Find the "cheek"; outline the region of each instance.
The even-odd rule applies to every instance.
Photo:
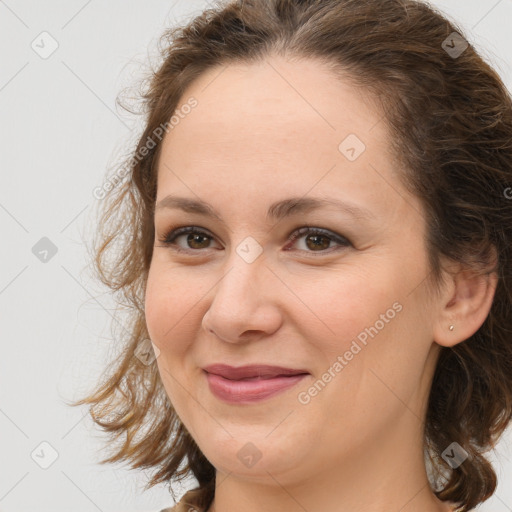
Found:
[[[193,292],[193,286],[190,286],[190,281],[184,280],[178,273],[167,270],[160,270],[160,266],[156,264],[151,266],[146,287],[145,302],[145,317],[149,335],[153,342],[162,350],[166,350],[171,347],[179,347],[178,339],[184,337],[184,331],[188,331],[187,324],[193,314],[193,305],[198,302]],[[168,342],[171,340],[176,341],[172,345]]]
[[[160,348],[160,344],[159,342],[163,333],[162,319],[166,317],[162,313],[166,306],[162,302],[168,298],[164,294],[162,281],[158,279],[154,266],[151,266],[146,285],[145,300],[145,318],[148,332],[152,341]]]
[[[348,350],[351,341],[380,318],[380,315],[391,309],[399,294],[394,294],[390,285],[391,277],[383,270],[363,273],[358,269],[348,267],[320,275],[316,274],[309,279],[302,277],[294,278],[293,289],[296,296],[294,309],[296,317],[295,321],[306,330],[305,339],[325,339],[325,346],[337,352],[341,350]],[[393,309],[390,314],[394,314]]]
[[[193,325],[194,310],[193,306],[200,300],[192,292],[189,279],[180,278],[175,271],[171,277],[169,270],[155,265],[150,268],[146,287],[145,302],[145,317],[148,333],[152,341],[161,350],[156,362],[165,391],[179,417],[186,421],[188,417],[190,395],[183,389],[192,389],[192,385],[188,381],[190,374],[188,352],[195,337],[198,325]],[[194,432],[193,426],[187,422],[187,428]]]
[[[333,425],[342,425],[348,431],[363,432],[365,422],[372,422],[377,417],[381,423],[391,422],[396,414],[403,412],[405,403],[409,403],[421,382],[423,369],[430,344],[427,333],[422,333],[420,326],[422,309],[415,295],[408,296],[409,287],[390,272],[366,277],[346,275],[334,285],[327,280],[318,282],[321,287],[307,297],[303,291],[303,299],[313,311],[317,312],[318,319],[310,312],[300,319],[305,339],[310,341],[313,357],[321,356],[321,364],[317,366],[316,383],[301,396],[302,403],[311,403],[321,414],[325,413],[324,421]],[[358,414],[347,414],[349,410]]]
[[[332,404],[340,404],[339,414],[366,403],[367,410],[381,407],[387,400],[388,389],[369,371],[373,369],[390,384],[394,382],[396,369],[404,366],[409,368],[403,360],[411,349],[408,335],[413,332],[410,328],[408,318],[411,314],[411,303],[404,303],[404,295],[399,288],[403,286],[390,269],[381,268],[377,271],[363,273],[352,269],[339,272],[337,279],[327,275],[311,280],[296,279],[293,289],[301,300],[296,302],[294,321],[299,328],[310,360],[315,362],[316,378],[322,381],[313,389],[307,389],[305,399],[322,394],[322,398],[315,399],[317,404],[324,401],[325,409],[332,411]]]

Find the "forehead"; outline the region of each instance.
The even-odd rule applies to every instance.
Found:
[[[302,196],[315,186],[317,192],[329,192],[334,189],[365,198],[377,205],[382,201],[382,188],[386,186],[384,180],[397,180],[392,174],[393,164],[389,155],[389,134],[381,112],[373,101],[359,89],[333,75],[322,62],[314,60],[287,60],[278,56],[250,64],[233,64],[208,70],[189,86],[179,102],[178,109],[193,97],[198,105],[183,116],[164,138],[158,166],[158,198],[176,189],[201,196],[223,187],[224,194],[237,198],[242,190],[247,199],[263,192],[270,201],[291,195]],[[359,156],[351,161],[344,152],[353,145]]]
[[[313,137],[330,139],[334,136],[335,141],[347,131],[362,135],[381,124],[371,137],[377,139],[386,135],[384,123],[380,123],[382,116],[371,96],[349,83],[348,76],[346,80],[335,77],[322,61],[306,59],[289,61],[282,57],[270,57],[259,62],[247,64],[230,64],[209,69],[193,82],[184,93],[178,106],[185,104],[189,98],[194,97],[199,105],[179,123],[188,126],[190,132],[207,137],[203,142],[219,140],[226,135],[239,139],[244,138],[258,142],[258,136],[271,133],[273,137],[285,138],[292,133],[298,136],[306,134]]]

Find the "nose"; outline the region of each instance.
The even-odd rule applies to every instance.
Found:
[[[263,255],[251,263],[246,262],[238,254],[234,254],[226,271],[217,284],[211,291],[213,295],[210,306],[202,319],[202,326],[208,333],[212,334],[226,342],[235,343],[263,338],[276,332],[282,323],[282,312],[279,305],[279,294],[286,294],[286,288],[266,265]]]

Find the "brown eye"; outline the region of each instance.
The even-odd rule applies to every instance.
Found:
[[[294,242],[303,238],[305,239],[304,248],[299,248],[299,250],[303,250],[309,252],[326,252],[332,242],[334,242],[344,247],[350,246],[351,244],[346,238],[328,230],[319,228],[303,227],[292,234],[290,240]]]
[[[208,237],[204,235],[199,233],[197,234],[190,233],[189,235],[188,233],[186,240],[187,240],[187,244],[192,248],[197,249],[207,248],[207,246],[205,246],[205,241],[209,242],[208,241]]]
[[[319,228],[303,227],[293,233],[288,239],[293,243],[304,238],[304,245],[299,250],[312,253],[329,253],[340,248],[344,248],[352,245],[348,239],[331,231]],[[194,226],[188,226],[168,231],[160,241],[165,246],[167,246],[178,252],[191,254],[195,253],[199,253],[203,250],[212,248],[210,244],[214,237],[205,231]],[[185,245],[178,245],[177,240],[181,237],[185,237]],[[329,250],[333,242],[340,247]],[[290,250],[288,245],[285,250]]]
[[[186,226],[188,227],[179,228],[171,231],[164,235],[164,237],[159,241],[166,246],[172,246],[177,252],[196,252],[201,250],[210,248],[209,245],[213,237],[204,231],[194,226]],[[187,235],[185,239],[185,247],[181,246],[176,243],[177,239],[185,235]]]
[[[325,249],[329,248],[330,243],[330,239],[324,235],[313,234],[306,236],[306,244],[309,248],[313,250],[318,248],[321,249]]]

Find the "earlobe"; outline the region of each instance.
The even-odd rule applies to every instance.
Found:
[[[448,292],[439,300],[440,310],[434,325],[434,341],[442,346],[451,347],[470,338],[482,326],[490,311],[497,285],[498,278],[495,272],[487,274],[479,274],[474,270],[465,269],[452,276]]]

